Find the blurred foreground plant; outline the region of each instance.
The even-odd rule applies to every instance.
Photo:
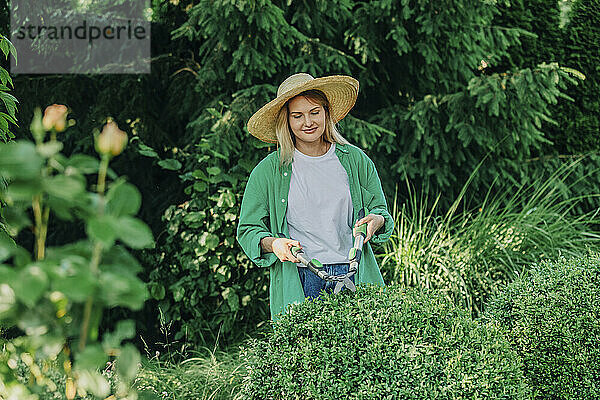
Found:
[[[98,337],[102,312],[108,307],[121,306],[136,310],[141,308],[147,297],[146,286],[136,275],[142,269],[139,263],[122,245],[137,249],[155,246],[151,230],[140,220],[134,217],[140,208],[141,196],[136,187],[119,178],[108,167],[110,159],[123,151],[128,137],[110,120],[101,133],[94,132],[99,159],[77,153],[68,158],[60,153],[63,146],[55,135],[68,127],[66,106],[56,105],[47,107],[44,118],[37,108],[30,128],[36,143],[23,140],[0,145],[0,173],[10,184],[0,192],[0,200],[4,205],[0,221],[5,229],[0,229],[0,328],[10,329],[12,340],[0,338],[0,398],[25,400],[44,393],[62,393],[66,399],[89,396],[136,399],[138,394],[131,389],[140,361],[140,354],[132,344],[121,344],[135,335],[134,321],[120,321],[113,330]],[[50,211],[58,218],[69,221],[84,220],[87,239],[57,247],[46,247],[46,240]],[[35,238],[33,254],[12,240],[23,228],[33,231]],[[113,385],[98,371],[114,359],[115,375]],[[93,191],[87,191],[86,175],[98,175]],[[65,379],[58,381],[61,387],[50,376],[50,371],[56,372],[57,365]],[[32,209],[33,223],[29,219],[28,209]],[[48,130],[51,139],[44,141]]]
[[[447,297],[471,310],[473,316],[477,316],[483,309],[483,305],[489,296],[521,275],[530,266],[544,259],[554,259],[561,255],[574,256],[586,254],[590,248],[597,248],[600,243],[600,236],[594,228],[598,223],[598,211],[583,213],[572,212],[583,202],[593,197],[598,199],[599,193],[565,197],[564,193],[596,173],[592,171],[575,179],[570,178],[581,159],[558,168],[549,178],[544,180],[534,177],[529,184],[523,184],[511,190],[505,185],[500,189],[493,186],[488,190],[483,203],[474,209],[465,205],[467,189],[477,169],[473,173],[448,212],[441,216],[437,209],[440,194],[431,204],[426,194],[416,195],[408,184],[409,199],[399,210],[394,200],[393,210],[397,228],[379,256],[379,260],[386,283],[409,287],[438,288],[445,292]]]

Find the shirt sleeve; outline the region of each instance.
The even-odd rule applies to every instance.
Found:
[[[260,243],[261,239],[265,237],[274,236],[267,225],[269,218],[269,206],[267,200],[267,195],[264,183],[264,177],[259,174],[256,167],[250,175],[243,195],[237,229],[236,238],[245,254],[250,258],[250,260],[260,267],[268,267],[275,263],[278,258],[274,253],[270,252],[266,253],[261,250]]]
[[[380,179],[373,161],[367,157],[367,178],[366,187],[367,191],[371,193],[373,197],[369,204],[365,205],[370,213],[383,216],[385,220],[383,226],[378,229],[370,240],[373,243],[382,243],[388,241],[394,229],[394,221],[388,210]]]

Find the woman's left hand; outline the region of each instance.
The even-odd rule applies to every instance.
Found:
[[[370,214],[357,221],[353,229],[353,235],[356,235],[356,228],[364,223],[367,223],[367,229],[366,236],[364,241],[365,243],[374,235],[377,230],[383,226],[385,222],[385,218],[383,216],[374,214]]]

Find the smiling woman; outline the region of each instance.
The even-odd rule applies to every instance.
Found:
[[[237,239],[247,256],[259,266],[270,267],[270,297],[271,315],[274,320],[292,304],[320,297],[321,291],[332,292],[336,283],[324,280],[322,275],[350,275],[351,282],[346,287],[352,288],[354,283],[372,283],[385,286],[368,240],[382,242],[388,240],[394,227],[374,164],[362,150],[348,142],[337,130],[335,124],[345,117],[353,106],[358,96],[358,81],[348,76],[334,76],[315,78],[307,74],[301,73],[290,76],[279,86],[277,97],[255,113],[248,122],[249,133],[264,141],[277,144],[278,149],[267,156],[251,172],[243,197],[237,231]],[[363,252],[356,275],[349,274],[349,264],[354,235],[358,236],[356,227],[366,224]],[[316,262],[320,275],[309,273],[293,252],[292,247],[298,247]]]
[[[314,90],[300,94],[286,103],[289,126],[293,134],[292,139],[297,149],[304,154],[311,156],[319,156],[325,154],[332,144],[322,138],[323,133],[325,132],[327,99],[321,92]],[[315,148],[315,142],[325,144],[324,148]],[[329,116],[328,122],[333,125]],[[282,115],[286,111],[282,109]]]

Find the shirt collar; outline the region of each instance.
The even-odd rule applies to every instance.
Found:
[[[348,153],[347,145],[345,144],[340,143],[336,143],[336,151],[339,150],[343,152],[344,153]]]

